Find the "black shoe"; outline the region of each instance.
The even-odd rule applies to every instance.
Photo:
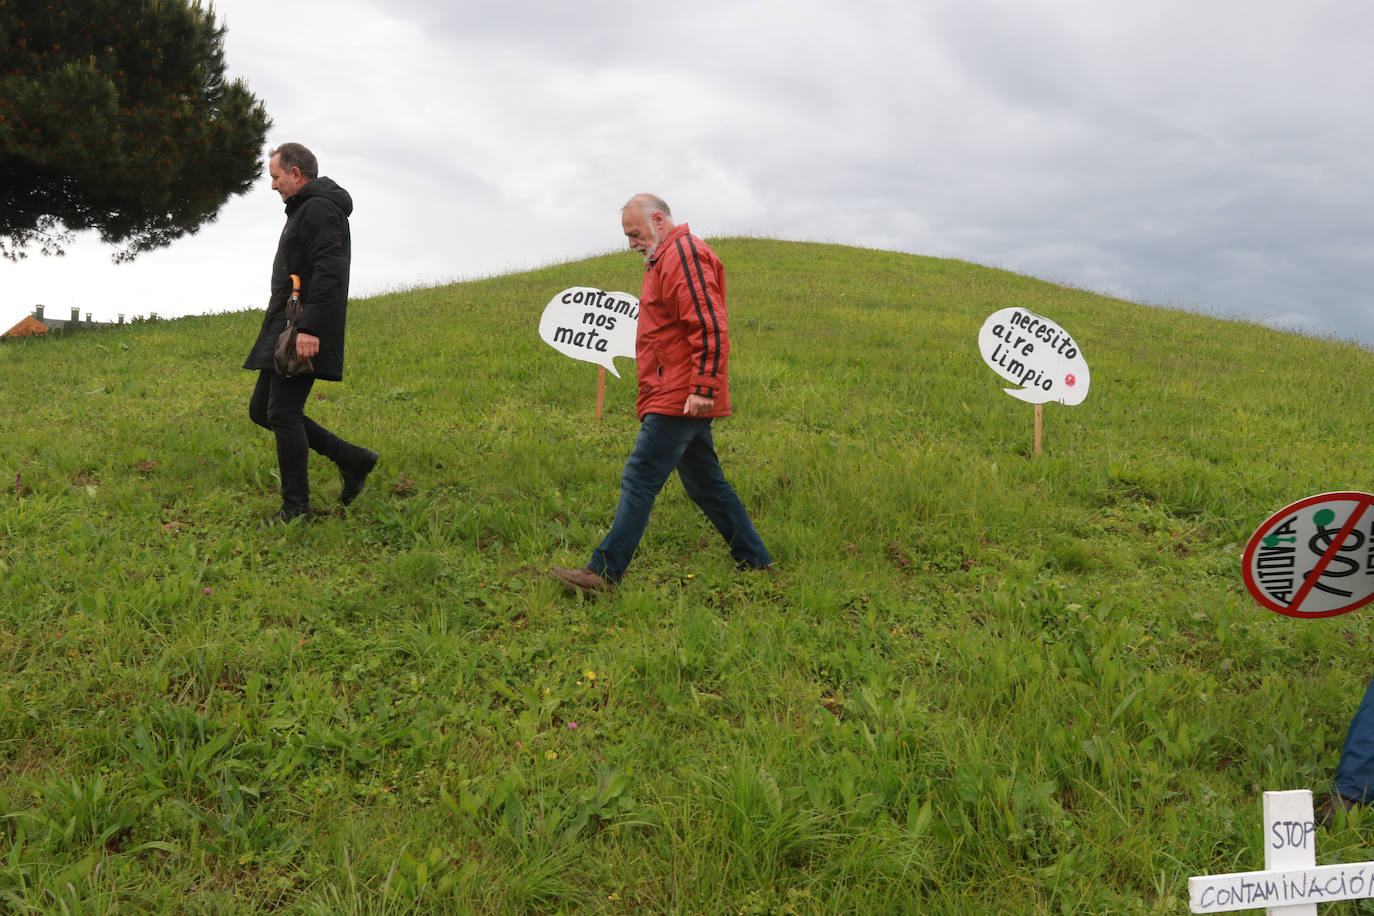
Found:
[[[273,528],[288,525],[299,520],[300,524],[308,524],[313,520],[313,516],[308,506],[291,506],[283,505],[278,511],[262,523],[261,528]]]
[[[343,505],[347,506],[360,494],[367,478],[379,460],[379,454],[363,448],[363,458],[347,466],[339,465],[342,482],[340,500]]]

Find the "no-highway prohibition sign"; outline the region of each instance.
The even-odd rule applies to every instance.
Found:
[[[1277,512],[1259,527],[1246,546],[1242,564],[1246,587],[1260,604],[1280,614],[1300,618],[1323,618],[1348,613],[1374,601],[1374,499],[1374,494],[1347,491],[1321,494],[1298,501]]]

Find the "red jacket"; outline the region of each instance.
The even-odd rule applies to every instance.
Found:
[[[638,386],[637,414],[641,421],[649,413],[682,416],[688,394],[715,398],[714,409],[705,416],[723,417],[731,414],[728,383],[728,356],[730,347],[727,330],[724,266],[714,252],[683,223],[675,227],[663,240],[646,265],[637,321],[636,350]]]

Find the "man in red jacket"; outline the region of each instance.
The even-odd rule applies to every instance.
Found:
[[[727,371],[730,346],[727,331],[724,267],[716,255],[702,240],[692,235],[687,224],[674,225],[668,205],[655,195],[639,194],[622,207],[622,225],[630,248],[643,254],[646,264],[637,323],[636,348],[640,432],[622,473],[621,493],[611,529],[583,569],[552,568],[551,575],[570,589],[586,593],[609,591],[621,580],[643,534],[657,494],[675,467],[686,491],[722,534],[739,568],[767,569],[773,563],[745,508],[723,474],[712,440],[711,421],[731,414]]]

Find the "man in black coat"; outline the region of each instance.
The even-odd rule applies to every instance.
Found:
[[[287,216],[272,269],[269,304],[256,342],[243,366],[260,372],[249,406],[250,419],[274,433],[280,473],[282,507],[268,523],[310,520],[308,463],[310,449],[336,462],[342,477],[341,501],[347,506],[358,495],[379,457],[374,451],[348,443],[305,416],[304,408],[315,379],[342,380],[346,315],[351,255],[351,242],[348,218],[353,208],[351,196],[329,177],[319,177],[316,157],[301,144],[287,143],[270,152],[268,165],[273,188],[281,195]],[[279,335],[287,327],[286,304],[292,292],[292,274],[299,276],[303,312],[298,324],[297,355],[313,361],[314,373],[285,378],[275,371],[274,348]]]

